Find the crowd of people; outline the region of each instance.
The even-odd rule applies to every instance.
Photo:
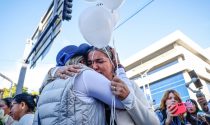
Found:
[[[3,110],[3,115],[1,119],[0,118],[1,125],[32,125],[34,117],[34,113],[36,105],[35,100],[36,96],[32,96],[32,95],[25,93],[21,93],[23,94],[19,94],[12,98],[4,98],[0,100],[0,109]]]
[[[114,49],[108,46],[101,49],[85,44],[81,44],[80,46],[70,45],[65,47],[57,53],[56,60],[57,66],[50,69],[44,80],[42,85],[40,88],[40,92],[39,99],[36,101],[36,97],[29,94],[24,93],[16,95],[14,98],[5,98],[0,100],[0,107],[4,112],[4,125],[109,125],[107,124],[114,125],[210,125],[210,117],[207,115],[210,114],[209,105],[205,105],[207,101],[205,97],[198,97],[197,101],[189,98],[186,102],[186,111],[180,114],[176,113],[178,109],[177,104],[182,103],[182,100],[179,94],[176,90],[166,90],[162,98],[159,108],[154,111],[151,106],[147,101],[143,93],[138,86],[127,78],[124,68],[120,63],[119,59]],[[198,102],[202,110],[200,110],[197,102]]]

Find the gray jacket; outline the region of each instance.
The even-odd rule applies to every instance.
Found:
[[[38,101],[37,110],[35,114],[35,117],[33,125],[38,125],[38,116],[42,125],[103,125],[105,124],[104,111],[104,105],[100,102],[96,100],[94,102],[88,103],[85,102],[81,100],[75,95],[74,84],[75,78],[87,69],[87,68],[77,74],[76,73],[73,77],[69,77],[69,78],[65,80],[61,79],[56,79],[49,84],[46,84],[42,91]]]
[[[126,109],[127,110],[116,110],[116,121],[117,125],[160,125],[158,118],[153,110],[147,101],[145,97],[143,92],[140,89],[135,83],[133,83],[131,88],[134,90],[133,100],[132,105],[128,107],[129,106],[124,105]],[[123,104],[123,101],[122,102]]]

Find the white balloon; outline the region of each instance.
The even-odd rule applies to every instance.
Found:
[[[112,15],[113,23],[113,27],[115,27],[118,22],[120,18],[120,15],[118,11],[117,10],[113,10],[115,11],[112,11]]]
[[[80,15],[79,22],[79,27],[82,34],[86,41],[92,45],[98,48],[101,48],[107,46],[109,43],[112,35],[113,29],[113,21],[111,13],[108,10],[101,6],[96,6],[88,8]]]
[[[103,4],[103,5],[112,10],[114,10],[118,8],[119,8],[119,7],[123,2],[125,0],[100,0]]]

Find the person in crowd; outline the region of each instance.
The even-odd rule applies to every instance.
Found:
[[[190,99],[186,100],[187,103],[191,103],[191,106],[187,107],[187,115],[186,117],[191,124],[196,125],[209,125],[209,124],[206,119],[205,117],[206,116],[202,114],[204,113],[200,110],[196,101],[192,99]]]
[[[159,124],[158,119],[152,109],[149,105],[144,97],[144,95],[140,90],[138,86],[134,83],[133,82],[132,84],[126,76],[124,69],[120,63],[115,61],[116,59],[113,53],[113,49],[109,46],[108,46],[103,49],[98,49],[94,47],[92,47],[88,50],[87,59],[87,65],[92,68],[97,72],[103,75],[110,80],[116,81],[116,78],[112,76],[116,76],[116,70],[118,70],[119,77],[124,81],[124,83],[120,82],[112,82],[111,87],[113,93],[116,97],[120,99],[123,105],[126,109],[127,110],[121,110],[117,109],[116,114],[116,123],[120,125],[129,125],[134,124],[138,125],[143,124],[150,124],[154,125]],[[67,66],[60,68],[55,72],[55,76],[58,76],[64,78],[69,74],[72,74],[73,69],[72,66],[65,67]],[[123,101],[127,99],[128,98],[132,98],[132,100],[129,104]]]
[[[13,119],[18,121],[18,123],[14,125],[32,125],[34,117],[34,112],[36,105],[35,101],[36,97],[26,93],[22,93],[17,95],[13,98],[13,100],[11,106],[11,115],[13,118]]]
[[[54,124],[71,125],[69,124],[78,125],[82,124],[91,125],[105,125],[105,118],[104,103],[111,106],[112,104],[112,97],[113,95],[110,88],[111,81],[106,78],[102,75],[96,72],[92,69],[82,64],[84,63],[83,51],[90,47],[85,44],[83,44],[78,47],[73,45],[67,46],[60,50],[56,57],[57,65],[72,65],[77,64],[81,66],[80,72],[72,75],[66,79],[57,78],[53,81],[46,83],[44,82],[41,88],[40,92],[41,92],[38,103],[35,117],[33,125],[56,125]],[[116,99],[116,108],[124,109],[123,105],[119,99]],[[117,83],[122,81],[116,77],[113,81]],[[132,100],[127,99],[129,100],[124,101],[128,103]],[[46,108],[48,109],[46,112]]]
[[[210,101],[207,101],[206,97],[204,96],[199,96],[198,98],[197,96],[197,101],[202,109],[206,114],[206,119],[208,122],[209,124],[210,122]]]
[[[0,100],[0,109],[3,109],[4,113],[4,124],[7,125],[13,125],[15,122],[15,120],[9,115],[11,110],[10,110],[12,99],[13,98],[4,98]]]
[[[210,101],[207,102],[207,100],[205,96],[199,96],[198,98],[197,96],[197,101],[201,107],[204,112],[208,114],[210,114]]]
[[[161,125],[185,125],[189,124],[189,120],[188,122],[185,116],[183,115],[185,114],[176,115],[175,112],[179,109],[175,106],[177,103],[181,103],[182,101],[178,92],[174,90],[167,90],[164,94],[161,100],[161,103],[159,109],[160,110],[156,110],[156,113],[160,121]]]

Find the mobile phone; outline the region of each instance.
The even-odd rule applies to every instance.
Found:
[[[174,114],[177,115],[183,114],[187,111],[186,108],[185,103],[178,103],[176,104],[177,110]]]

